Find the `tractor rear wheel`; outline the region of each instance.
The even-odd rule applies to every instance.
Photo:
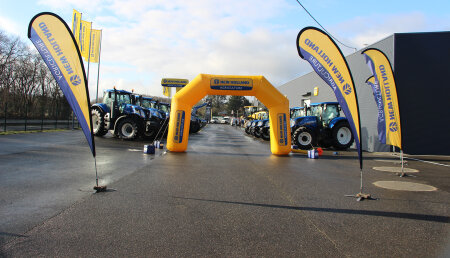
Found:
[[[342,122],[338,124],[333,128],[332,136],[334,149],[335,148],[339,150],[343,150],[347,149],[353,144],[354,138],[351,131],[349,124],[346,122]]]
[[[132,140],[138,137],[138,132],[139,132],[137,123],[133,119],[129,118],[125,118],[119,122],[118,125],[118,133],[120,138],[126,140]]]
[[[255,127],[254,134],[255,137],[257,138],[261,138],[262,134],[261,132],[262,128],[260,127]]]
[[[104,136],[108,131],[105,127],[105,122],[104,113],[97,109],[92,109],[91,113],[93,128],[93,134],[96,136]]]
[[[310,130],[309,129],[304,127],[300,127],[294,132],[293,137],[293,141],[299,148],[303,150],[307,150],[312,149],[316,142],[316,137],[314,133]]]

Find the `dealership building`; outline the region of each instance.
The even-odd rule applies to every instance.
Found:
[[[450,32],[432,32],[428,33],[397,33],[371,45],[366,48],[376,48],[384,52],[388,58],[393,68],[397,89],[400,113],[403,151],[407,154],[419,154],[450,155],[450,81]],[[377,108],[371,87],[365,81],[372,75],[361,53],[365,48],[345,57],[349,65],[354,80],[358,98],[361,122],[361,141],[363,150],[371,152],[386,152],[392,150],[391,146],[380,143],[378,139],[377,124]],[[315,72],[311,72],[278,87],[281,93],[288,97],[291,107],[302,106],[307,103],[337,101],[332,89]]]

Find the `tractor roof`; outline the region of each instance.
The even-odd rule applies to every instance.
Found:
[[[326,104],[327,105],[337,105],[340,103],[336,102],[320,102],[318,103],[311,103],[310,106],[314,106]]]
[[[304,109],[304,107],[293,107],[289,109],[294,110]]]
[[[132,93],[124,90],[120,90],[108,89],[109,90],[105,90],[105,92],[113,92],[115,91],[120,94],[130,94]]]

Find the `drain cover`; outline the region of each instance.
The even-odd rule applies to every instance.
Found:
[[[401,161],[392,159],[376,159],[373,161],[382,162],[387,162],[397,164],[401,164]],[[407,161],[402,162],[405,164],[407,164]]]
[[[401,173],[402,171],[401,167],[373,167],[374,170],[382,171],[387,172],[397,173]],[[403,172],[408,173],[418,173],[419,171],[420,170],[409,168],[405,168],[404,167]]]
[[[409,191],[435,191],[438,189],[435,187],[418,183],[407,182],[399,181],[378,181],[373,183],[374,185],[378,187],[392,190]]]

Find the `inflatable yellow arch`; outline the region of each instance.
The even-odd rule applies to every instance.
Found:
[[[167,138],[167,149],[173,152],[184,152],[187,148],[192,107],[206,95],[224,95],[253,96],[257,97],[269,110],[271,153],[278,155],[285,155],[291,152],[291,138],[289,120],[289,100],[284,96],[271,84],[262,76],[236,76],[216,75],[200,74],[174,96],[171,103],[171,110],[168,135]]]

